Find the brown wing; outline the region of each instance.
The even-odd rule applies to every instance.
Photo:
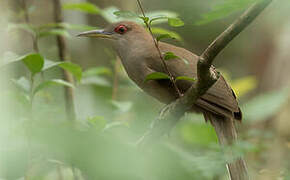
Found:
[[[201,106],[202,108],[206,109],[215,113],[225,115],[223,116],[233,117],[238,120],[241,120],[242,116],[236,97],[233,91],[222,76],[221,75],[219,79],[218,80],[197,102],[197,105]]]
[[[241,119],[241,112],[237,102],[234,94],[231,88],[222,76],[220,76],[216,83],[196,102],[196,106],[203,110],[211,112],[218,115],[229,117],[235,117],[235,119]],[[170,71],[175,77],[182,76],[196,77],[197,74],[196,69],[197,59],[198,57],[189,51],[182,48],[176,47],[169,44],[164,43],[160,43],[160,48],[162,52],[172,52],[176,55],[182,59],[175,59],[167,61],[167,65]],[[166,73],[161,63],[156,63],[156,58],[152,58],[152,62],[149,61],[148,64],[150,68],[157,72],[162,72]],[[194,82],[183,80],[181,80],[176,83],[182,92],[186,92],[186,90],[194,84]],[[163,80],[158,82],[162,86],[169,86],[170,82],[165,82]],[[176,93],[172,94],[172,96],[176,97]],[[214,69],[211,70],[215,71]]]

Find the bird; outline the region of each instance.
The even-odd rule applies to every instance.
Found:
[[[103,38],[109,40],[113,48],[117,53],[120,58],[124,68],[130,79],[134,81],[143,91],[163,103],[168,104],[174,101],[184,94],[190,87],[196,87],[196,83],[187,79],[178,80],[178,77],[184,76],[197,79],[197,65],[199,61],[199,56],[181,47],[179,47],[163,42],[157,41],[150,32],[141,25],[131,21],[123,21],[110,24],[102,30],[94,30],[83,32],[77,35],[80,37]],[[237,134],[234,125],[235,121],[241,122],[242,118],[242,113],[237,100],[235,93],[225,79],[216,69],[212,64],[210,71],[217,79],[215,83],[202,95],[201,95],[189,109],[189,112],[202,113],[206,122],[210,122],[215,129],[219,141],[222,146],[232,145],[237,138]],[[244,180],[249,178],[245,161],[241,158],[234,158],[235,161],[226,163],[231,180]],[[147,77],[153,73],[163,73],[174,79],[167,78],[147,80]],[[164,56],[167,53],[174,54],[174,58],[165,61]],[[229,151],[230,156],[235,153]]]
[[[117,53],[120,58],[124,68],[130,79],[134,81],[143,91],[163,103],[168,104],[176,100],[180,95],[174,86],[173,82],[168,79],[158,79],[146,81],[146,77],[153,73],[164,73],[169,75],[168,70],[173,78],[176,78],[182,76],[193,78],[197,78],[197,71],[198,55],[195,54],[181,47],[179,47],[163,42],[158,42],[158,47],[162,54],[173,53],[176,57],[172,59],[165,61],[167,68],[164,65],[155,44],[156,40],[153,39],[149,31],[141,25],[131,21],[122,21],[110,24],[102,30],[94,30],[83,32],[77,35],[80,37],[84,37],[103,38],[109,40],[113,48]],[[194,105],[190,108],[190,112],[202,113],[204,116],[206,121],[209,120],[212,115],[222,118],[233,119],[241,121],[242,117],[242,113],[240,109],[234,92],[223,76],[219,74],[215,67],[211,66],[210,70],[219,77],[215,83],[200,97],[197,100]],[[184,79],[176,80],[176,85],[182,96],[191,86],[197,85],[194,81],[191,81]]]

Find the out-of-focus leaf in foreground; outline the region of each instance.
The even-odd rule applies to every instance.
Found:
[[[210,143],[215,143],[217,142],[217,138],[214,131],[213,127],[208,124],[206,124],[203,122],[194,122],[196,123],[191,122],[187,122],[180,126],[180,135],[185,142],[190,144],[207,145]]]

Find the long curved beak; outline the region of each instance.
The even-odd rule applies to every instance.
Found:
[[[90,37],[105,38],[112,38],[112,34],[114,33],[110,32],[107,32],[104,30],[93,30],[89,31],[83,32],[77,35],[79,37]]]

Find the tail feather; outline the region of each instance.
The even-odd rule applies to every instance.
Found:
[[[237,133],[234,124],[234,120],[233,118],[229,118],[219,117],[215,115],[211,114],[206,115],[209,117],[211,123],[215,129],[219,141],[222,147],[224,147],[232,145],[237,139]],[[240,157],[231,162],[227,163],[227,166],[231,180],[249,180],[249,177],[245,162],[242,158],[243,157]],[[227,151],[224,152],[231,156],[234,158],[234,154],[232,150],[231,149]]]

